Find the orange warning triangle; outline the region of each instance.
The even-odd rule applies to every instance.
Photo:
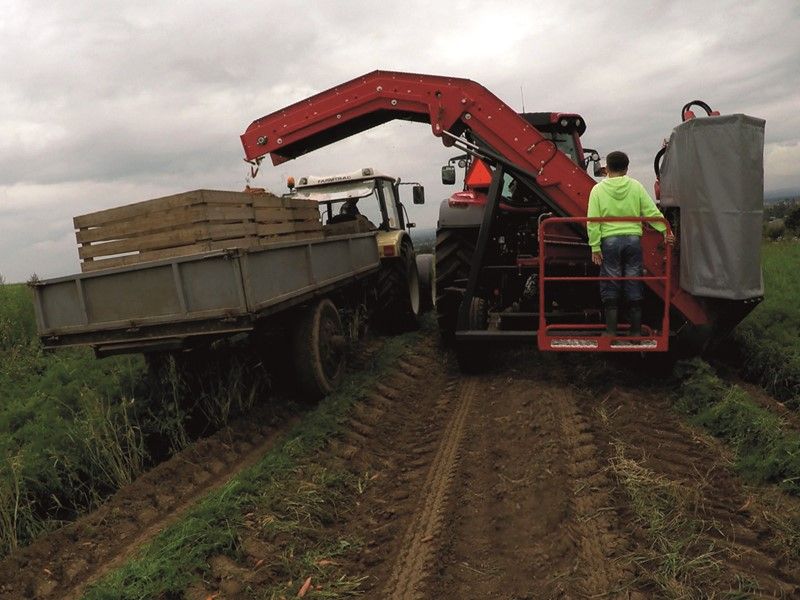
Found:
[[[492,172],[485,162],[479,159],[474,159],[466,175],[465,179],[466,187],[471,188],[487,188],[490,186],[492,178]]]

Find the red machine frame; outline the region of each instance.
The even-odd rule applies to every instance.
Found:
[[[667,233],[671,233],[669,222],[664,217],[606,217],[602,218],[574,217],[550,217],[539,222],[538,236],[539,240],[539,324],[537,334],[538,348],[543,351],[596,352],[666,352],[669,347],[669,320],[670,304],[668,300],[671,296],[672,249],[670,245],[665,245],[662,274],[635,277],[581,276],[546,276],[546,248],[548,243],[545,230],[549,226],[561,223],[618,222],[663,223],[667,229]],[[661,328],[652,334],[635,337],[601,335],[605,325],[599,324],[547,324],[546,319],[545,286],[548,281],[588,282],[611,281],[631,281],[656,282],[663,287],[664,305]],[[578,332],[570,335],[550,332]]]
[[[270,154],[273,164],[277,165],[342,139],[395,119],[429,123],[433,133],[449,147],[467,129],[506,161],[535,176],[535,183],[556,213],[576,218],[586,214],[590,190],[596,183],[581,167],[556,148],[555,144],[487,89],[471,80],[400,72],[374,71],[253,121],[241,137],[247,160],[257,166],[265,155]],[[674,285],[667,287],[663,280],[647,279],[645,283],[695,325],[710,323],[709,316],[704,306],[696,298]],[[660,265],[650,241],[644,239],[644,268],[654,273]],[[678,275],[670,270],[668,274],[676,283]]]

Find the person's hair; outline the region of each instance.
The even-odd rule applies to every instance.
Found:
[[[623,151],[611,151],[606,158],[606,166],[608,171],[616,173],[623,173],[627,172],[629,164],[629,158]]]

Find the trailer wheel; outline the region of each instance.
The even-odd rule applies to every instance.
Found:
[[[459,340],[456,344],[455,348],[457,360],[460,370],[465,373],[478,373],[484,371],[488,366],[489,354],[485,352],[479,342]],[[488,329],[488,311],[486,302],[483,298],[473,297],[469,310],[467,326],[469,330],[478,330],[480,331]]]
[[[421,254],[416,256],[416,261],[420,284],[420,312],[426,312],[432,309],[435,305],[436,297],[435,263],[433,254]]]
[[[417,317],[420,311],[420,283],[413,248],[410,242],[406,239],[401,244],[399,257],[382,260],[378,276],[377,290],[378,302],[377,320],[379,328],[388,333],[397,333],[414,330],[418,327]]]
[[[437,231],[435,258],[435,284],[437,321],[442,339],[447,343],[452,342],[457,322],[457,317],[462,295],[451,288],[466,288],[466,281],[469,276],[470,264],[474,250],[474,239],[477,234],[475,229],[470,228],[465,229],[441,229]]]
[[[332,392],[343,376],[345,368],[345,337],[339,313],[333,302],[323,298],[305,310],[293,334],[293,359],[299,388],[310,400],[316,400]]]

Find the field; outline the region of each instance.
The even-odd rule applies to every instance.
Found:
[[[224,425],[230,417],[253,405],[255,393],[267,384],[259,372],[245,378],[244,370],[252,367],[241,361],[229,366],[223,362],[207,369],[208,379],[192,386],[192,395],[187,402],[187,383],[168,372],[150,377],[141,356],[125,356],[97,360],[89,349],[67,349],[45,354],[36,337],[31,291],[24,285],[0,285],[0,500],[0,556],[94,508],[149,467],[190,443],[191,439]]]
[[[44,355],[35,336],[35,328],[30,291],[23,285],[2,285],[0,289],[0,388],[2,395],[0,412],[0,555],[27,542],[39,533],[94,507],[111,492],[136,477],[144,467],[142,437],[144,433],[133,421],[141,395],[142,360],[136,358],[96,361],[90,351],[78,350]]]
[[[743,375],[750,379],[757,381],[778,398],[796,409],[800,408],[800,300],[800,278],[797,273],[800,262],[800,244],[791,242],[772,242],[763,245],[763,263],[765,282],[765,302],[735,331],[734,340],[741,351],[740,358]]]
[[[374,338],[353,350],[353,367],[340,390],[315,406],[304,405],[292,390],[273,389],[266,374],[240,357],[212,368],[204,382],[184,382],[168,369],[154,376],[139,357],[97,361],[88,351],[43,354],[35,339],[29,292],[24,286],[0,286],[3,403],[0,409],[2,531],[6,557],[0,561],[0,598],[352,598],[493,598],[497,597],[716,598],[795,597],[800,593],[800,423],[797,389],[800,321],[799,290],[800,244],[770,243],[764,246],[767,298],[732,335],[736,353],[680,362],[670,374],[643,358],[539,354],[527,348],[496,352],[494,367],[481,376],[462,377],[428,321],[419,332],[393,338]]]

